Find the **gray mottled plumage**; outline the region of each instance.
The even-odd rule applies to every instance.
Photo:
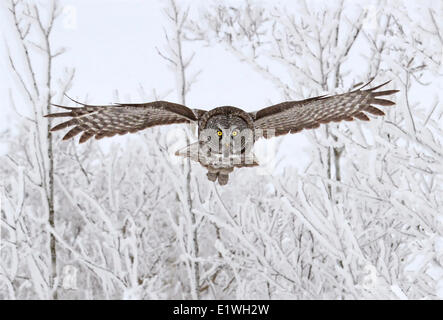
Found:
[[[227,184],[230,172],[236,167],[249,167],[259,165],[251,151],[259,130],[264,138],[298,132],[304,129],[317,128],[323,123],[358,120],[369,121],[367,114],[384,115],[383,111],[373,105],[391,106],[394,102],[379,97],[394,94],[399,90],[374,91],[387,84],[387,82],[374,88],[363,90],[361,88],[347,93],[330,96],[321,96],[304,100],[283,102],[257,111],[248,113],[238,108],[230,106],[220,107],[207,111],[196,109],[191,109],[183,105],[162,101],[138,104],[117,104],[102,106],[95,106],[83,104],[78,108],[55,105],[68,111],[49,114],[45,117],[66,117],[71,118],[52,128],[51,132],[66,128],[71,128],[62,139],[66,140],[81,133],[79,142],[83,143],[92,137],[98,139],[135,132],[158,125],[197,122],[199,130],[199,141],[175,153],[181,156],[188,156],[208,169],[208,179],[212,181],[218,180],[221,185]],[[218,131],[222,133],[217,137]]]

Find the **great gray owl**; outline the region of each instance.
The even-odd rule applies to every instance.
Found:
[[[323,123],[344,121],[351,121],[355,118],[368,121],[367,113],[384,116],[384,112],[372,105],[391,106],[394,102],[377,97],[398,93],[398,90],[374,91],[388,83],[387,82],[374,88],[362,90],[365,86],[347,93],[330,96],[321,96],[299,101],[288,101],[253,112],[247,112],[232,106],[217,107],[209,111],[189,108],[183,105],[162,101],[137,104],[91,105],[81,104],[78,108],[54,105],[69,111],[45,115],[48,117],[71,117],[68,121],[59,124],[51,129],[52,132],[73,126],[62,139],[66,140],[82,132],[79,142],[83,143],[93,136],[97,139],[135,132],[158,125],[195,122],[198,126],[198,141],[181,150],[177,151],[176,155],[189,157],[208,169],[207,177],[211,181],[218,181],[220,185],[227,185],[229,174],[236,167],[250,167],[259,165],[251,150],[256,140],[261,137],[267,138],[319,127]]]

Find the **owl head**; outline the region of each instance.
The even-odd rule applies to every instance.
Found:
[[[201,120],[199,127],[199,141],[207,147],[207,151],[215,155],[238,155],[252,148],[254,141],[254,130],[253,121],[250,115],[242,110],[231,106],[226,106],[213,109]]]

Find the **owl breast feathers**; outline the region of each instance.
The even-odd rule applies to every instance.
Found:
[[[369,121],[368,114],[380,116],[385,113],[373,105],[390,106],[395,102],[381,98],[399,92],[395,90],[375,91],[388,83],[387,82],[373,88],[362,90],[366,85],[358,89],[342,94],[327,96],[320,96],[299,101],[287,101],[253,112],[246,112],[238,108],[229,106],[215,108],[208,111],[197,109],[191,109],[183,105],[162,101],[134,104],[88,105],[77,102],[82,107],[71,107],[55,105],[66,110],[65,112],[53,113],[44,116],[49,118],[66,117],[70,119],[53,127],[51,131],[71,128],[62,139],[67,140],[81,133],[79,142],[84,143],[92,137],[98,139],[136,132],[153,126],[194,122],[198,124],[199,141],[175,153],[180,156],[189,157],[208,169],[207,178],[212,181],[218,180],[220,185],[227,184],[229,175],[235,167],[245,167],[259,165],[252,152],[253,143],[260,137],[269,138],[286,134],[299,132],[305,129],[317,128],[323,123],[358,120]]]

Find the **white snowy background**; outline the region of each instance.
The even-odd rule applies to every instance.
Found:
[[[3,37],[0,43],[0,98],[2,102],[0,122],[0,193],[1,197],[0,298],[6,299],[443,299],[443,149],[442,145],[443,33],[443,1],[212,1],[80,0],[72,1],[1,0],[0,23]],[[190,167],[172,155],[184,143],[190,128],[175,125],[78,145],[76,141],[61,141],[62,133],[47,134],[48,101],[76,106],[64,94],[84,103],[143,102],[161,99],[207,110],[222,105],[235,105],[249,112],[286,100],[297,100],[321,94],[341,93],[373,78],[372,86],[391,80],[388,88],[401,90],[393,97],[395,107],[382,107],[387,115],[364,122],[333,124],[294,135],[259,142],[256,151],[263,163],[262,168],[235,170],[227,186],[214,185],[196,163]]]

